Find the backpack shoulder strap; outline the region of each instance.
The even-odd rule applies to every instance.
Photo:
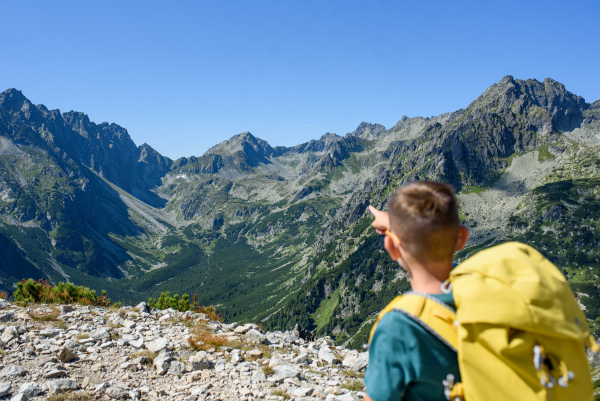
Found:
[[[418,324],[441,341],[451,349],[456,351],[458,346],[456,319],[456,313],[451,307],[427,294],[410,292],[397,297],[381,311],[371,331],[369,342],[370,342],[375,332],[378,323],[387,313],[393,310],[399,311]]]

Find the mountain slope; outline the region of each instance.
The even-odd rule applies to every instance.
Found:
[[[95,124],[79,112],[62,113],[32,104],[16,89],[0,93],[0,234],[1,250],[0,279],[6,288],[25,275],[55,281],[69,280],[97,289],[106,288],[113,299],[134,302],[164,292],[197,294],[200,304],[217,304],[228,320],[261,320],[269,328],[288,328],[297,322],[326,332],[357,348],[364,342],[372,316],[396,294],[409,288],[406,274],[383,251],[380,238],[371,231],[367,205],[384,208],[396,187],[419,178],[450,182],[459,193],[461,217],[473,234],[467,249],[456,256],[460,260],[476,250],[507,239],[533,241],[567,273],[593,319],[598,318],[597,248],[593,239],[597,229],[595,210],[597,199],[595,168],[600,140],[600,102],[589,104],[552,79],[521,81],[508,76],[492,86],[466,108],[432,118],[404,117],[390,130],[378,124],[361,123],[355,131],[344,136],[328,133],[318,139],[292,147],[273,147],[247,131],[215,146],[201,156],[168,160],[146,144],[136,147],[124,129],[115,124]]]

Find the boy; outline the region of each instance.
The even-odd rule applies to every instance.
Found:
[[[409,184],[396,190],[389,203],[389,214],[370,207],[375,219],[372,225],[379,234],[385,234],[384,246],[389,255],[408,273],[412,290],[429,296],[455,309],[452,294],[443,293],[441,287],[452,269],[454,252],[464,248],[469,236],[467,228],[460,225],[456,197],[451,186],[435,182],[421,181]],[[379,321],[371,341],[369,363],[365,377],[367,401],[418,400],[426,401],[445,400],[443,382],[451,372],[458,382],[460,378],[456,353],[417,322],[400,311],[392,310]]]

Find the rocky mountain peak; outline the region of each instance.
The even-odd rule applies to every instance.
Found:
[[[365,139],[370,140],[374,140],[385,134],[387,132],[385,126],[378,124],[374,124],[366,122],[362,122],[353,133],[348,133],[348,136],[356,136]],[[406,116],[402,117],[406,119]]]

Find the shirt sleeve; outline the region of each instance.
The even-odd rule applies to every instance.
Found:
[[[375,401],[398,401],[402,398],[410,383],[416,376],[415,360],[418,356],[418,346],[412,326],[402,314],[393,311],[386,314],[378,324],[369,349],[369,363],[364,380],[367,394]]]

